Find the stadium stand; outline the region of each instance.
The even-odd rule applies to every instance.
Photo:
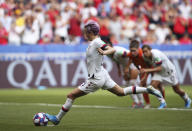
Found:
[[[94,20],[99,22],[101,27],[100,35],[105,40],[110,39],[114,44],[123,43],[128,43],[130,39],[137,38],[145,44],[153,44],[155,43],[160,45],[165,44],[177,45],[182,44],[191,44],[192,34],[192,4],[191,0],[53,0],[55,1],[47,0],[0,0],[0,45],[20,45],[25,44],[29,45],[34,44],[46,44],[53,43],[74,45],[75,44],[85,43],[86,41],[83,39],[81,30],[84,24],[90,19]]]

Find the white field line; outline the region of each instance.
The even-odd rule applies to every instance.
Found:
[[[61,104],[55,104],[39,103],[14,103],[4,102],[0,102],[0,105],[15,106],[43,106],[56,107],[60,107],[63,105]],[[131,109],[133,108],[126,107],[110,106],[93,105],[74,105],[71,107],[76,108],[88,108],[103,109]],[[162,110],[177,111],[192,111],[191,107],[190,109],[180,108],[163,108],[165,109],[161,109]],[[148,109],[146,110],[158,110],[160,109],[155,108],[150,108]]]

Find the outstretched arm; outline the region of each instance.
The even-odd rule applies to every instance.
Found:
[[[106,45],[105,50],[101,49],[102,48],[98,48],[98,52],[102,55],[109,55],[114,53],[115,51],[115,49],[113,47],[107,46]]]

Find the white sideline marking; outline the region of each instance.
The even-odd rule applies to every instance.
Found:
[[[63,105],[61,104],[54,104],[38,103],[14,103],[4,102],[0,102],[0,105],[4,105],[17,106],[45,106],[56,107],[60,107]],[[131,109],[133,108],[126,107],[110,106],[93,105],[74,105],[71,107],[76,108],[89,108],[104,109]],[[160,109],[163,110],[178,111],[192,111],[191,107],[190,109],[180,108],[163,108],[165,109]],[[152,109],[150,110],[160,110],[156,108],[150,108],[146,110]]]

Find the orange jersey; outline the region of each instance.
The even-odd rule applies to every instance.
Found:
[[[139,47],[139,52],[138,56],[134,57],[135,56],[132,56],[131,52],[126,55],[128,56],[131,61],[132,59],[133,64],[139,69],[139,67],[143,68],[147,68],[147,65],[145,61],[144,61],[142,49],[140,48]]]

